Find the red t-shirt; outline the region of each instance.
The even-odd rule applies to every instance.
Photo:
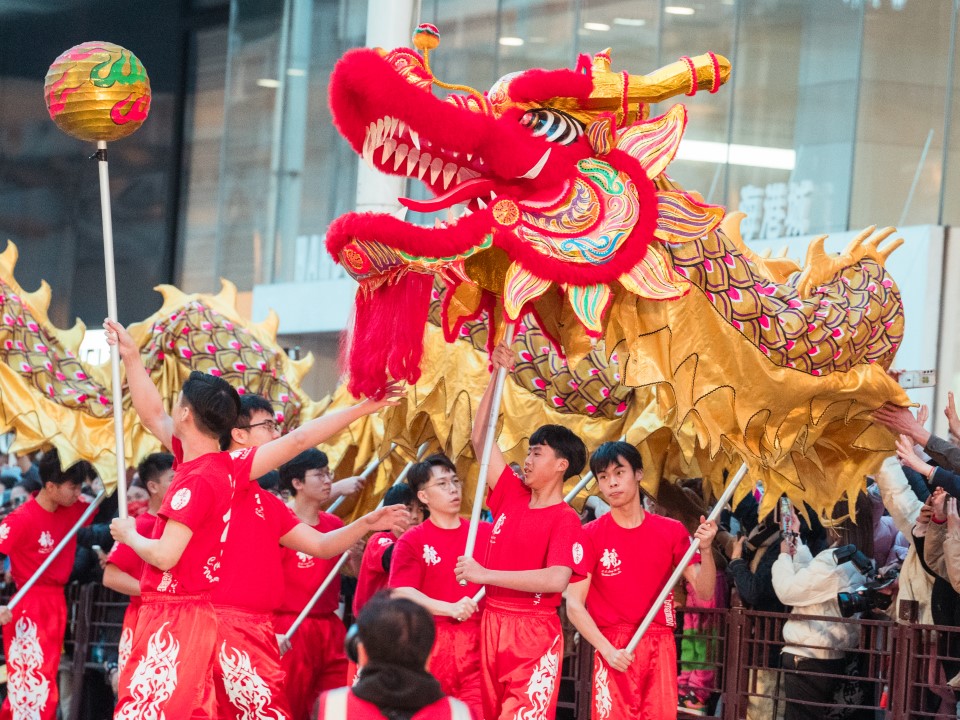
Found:
[[[366,545],[362,559],[353,602],[353,613],[356,618],[364,606],[375,593],[388,586],[389,574],[383,567],[383,558],[387,551],[395,545],[396,539],[392,532],[386,531],[376,533],[370,536]]]
[[[579,574],[592,576],[586,604],[591,615],[600,629],[620,624],[639,625],[678,564],[691,545],[691,540],[687,530],[679,521],[646,512],[642,523],[637,528],[626,529],[618,525],[610,512],[584,526],[584,557]],[[655,624],[671,628],[676,627],[672,590],[654,619]]]
[[[578,562],[582,559],[581,528],[579,515],[568,505],[562,502],[548,507],[533,509],[529,507],[531,492],[508,465],[502,473],[495,488],[488,496],[487,503],[495,518],[485,558],[485,568],[506,571],[536,570],[556,566],[568,567],[575,571]],[[513,601],[528,601],[532,606],[559,607],[562,593],[541,594],[518,591],[490,585],[486,587],[488,597]]]
[[[389,579],[389,587],[411,587],[419,590],[432,599],[448,602],[457,602],[465,596],[472,597],[478,592],[481,586],[471,583],[464,587],[460,586],[455,576],[456,561],[464,553],[470,523],[461,518],[458,529],[442,529],[428,519],[408,531],[398,540],[393,554]],[[491,523],[480,523],[478,527],[476,547],[483,549],[489,540],[492,527]],[[479,622],[480,613],[475,613],[470,619]]]
[[[70,507],[59,507],[53,512],[47,511],[36,501],[36,492],[33,497],[6,517],[0,525],[0,554],[10,557],[12,577],[18,588],[28,581],[53,550],[79,520],[90,504],[82,497]],[[65,586],[73,569],[76,549],[75,535],[39,579],[36,584],[50,586]],[[92,524],[94,515],[90,516],[84,525]]]
[[[160,538],[168,521],[173,520],[186,525],[193,533],[178,563],[166,572],[145,563],[141,583],[141,592],[158,592],[174,595],[186,595],[209,592],[219,578],[222,548],[227,535],[234,488],[250,482],[250,471],[256,448],[227,452],[208,453],[188,462],[182,462],[182,445],[175,436],[172,443],[175,459],[173,480],[166,494],[154,528],[153,538]]]
[[[286,548],[281,548],[281,564],[285,591],[276,613],[298,615],[312,598],[339,560],[340,556],[325,559],[321,559]],[[331,583],[310,612],[309,617],[321,617],[335,612],[339,608],[340,586],[340,578],[339,573]],[[323,533],[334,531],[344,526],[343,520],[327,512],[320,512],[317,523],[311,527]],[[296,516],[290,512],[296,521]]]
[[[293,529],[300,521],[279,498],[261,489],[257,483],[249,482],[244,485],[238,485],[230,511],[229,531],[222,549],[222,563],[219,582],[214,585],[212,592],[212,602],[216,605],[235,607],[258,613],[272,614],[280,605],[284,596],[284,574],[281,565],[281,547],[278,540]]]
[[[107,561],[115,566],[121,571],[139,580],[142,574],[145,563],[130,547],[122,543],[116,543],[109,553]],[[152,537],[153,529],[158,519],[156,515],[145,512],[136,517],[136,528],[139,535],[146,537]],[[139,606],[141,600],[140,596],[131,596],[130,603],[135,607]]]
[[[344,688],[327,692],[320,696],[319,720],[367,720],[381,720],[385,717],[374,704],[357,697],[353,692]],[[422,708],[412,715],[411,720],[452,720],[454,716],[451,702],[461,703],[460,701],[445,697],[434,703]],[[342,707],[331,697],[333,693],[341,693],[345,691],[348,693]],[[472,720],[480,720],[473,708],[463,705]]]

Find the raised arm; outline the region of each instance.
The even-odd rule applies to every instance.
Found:
[[[126,373],[127,384],[130,391],[132,403],[142,424],[168,449],[172,449],[173,420],[167,413],[160,394],[143,365],[138,348],[129,334],[120,323],[107,318],[103,324],[106,340],[109,345],[117,345]]]
[[[500,368],[504,368],[507,372],[512,371],[514,363],[513,352],[505,342],[501,342],[495,349],[492,356],[493,370],[490,380],[477,408],[473,424],[471,439],[475,455],[478,459],[482,458],[482,454],[490,417],[490,412],[493,400],[494,391]],[[505,459],[495,440],[492,444],[486,480],[488,487],[493,490],[506,465]]]
[[[360,539],[372,531],[382,530],[405,531],[409,524],[409,513],[405,505],[399,504],[381,508],[363,516],[347,526],[325,533],[320,532],[304,523],[300,523],[280,538],[280,544],[294,551],[325,559],[339,555],[348,550]]]
[[[717,526],[715,522],[707,522],[705,516],[700,516],[701,523],[694,535],[700,540],[701,563],[688,565],[683,574],[685,578],[692,586],[698,598],[702,601],[706,602],[714,597],[717,573],[712,545],[717,532]]]
[[[398,404],[406,390],[398,383],[390,383],[383,398],[378,400],[368,399],[339,411],[323,415],[302,425],[284,436],[260,446],[252,463],[250,477],[257,478],[279,467],[304,451],[315,447],[342,430],[361,417],[374,413],[385,407]]]

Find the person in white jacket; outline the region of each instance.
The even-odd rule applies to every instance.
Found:
[[[787,699],[784,720],[823,720],[827,705],[832,704],[840,680],[829,676],[843,674],[846,652],[857,647],[859,640],[859,630],[856,624],[813,619],[817,616],[841,617],[836,594],[853,590],[866,580],[852,563],[837,564],[833,548],[840,544],[841,534],[835,527],[828,530],[832,545],[814,557],[809,549],[799,538],[800,522],[795,513],[792,518],[793,538],[784,539],[781,544],[781,554],[772,567],[773,588],[781,602],[792,607],[791,619],[783,625],[785,645],[781,654],[781,661],[784,672],[784,692]],[[872,523],[864,517],[859,521],[868,533],[872,533]]]

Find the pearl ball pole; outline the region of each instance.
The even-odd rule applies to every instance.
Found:
[[[98,164],[103,232],[105,272],[108,317],[116,321],[118,317],[111,205],[107,156],[107,142],[127,137],[139,129],[148,116],[151,100],[150,82],[144,66],[132,52],[113,43],[94,41],[74,46],[57,57],[47,71],[44,86],[44,98],[51,119],[62,131],[75,138],[97,144],[96,157]],[[119,347],[114,344],[111,348],[111,371],[118,501],[120,517],[128,517],[126,490],[126,465],[124,447]]]

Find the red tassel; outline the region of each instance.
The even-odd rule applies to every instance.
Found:
[[[423,336],[428,317],[433,279],[431,275],[407,271],[393,282],[384,283],[371,291],[357,293],[353,329],[347,352],[348,369],[350,378],[348,388],[354,396],[382,397],[389,377],[413,384],[420,378],[420,363],[423,352]]]

